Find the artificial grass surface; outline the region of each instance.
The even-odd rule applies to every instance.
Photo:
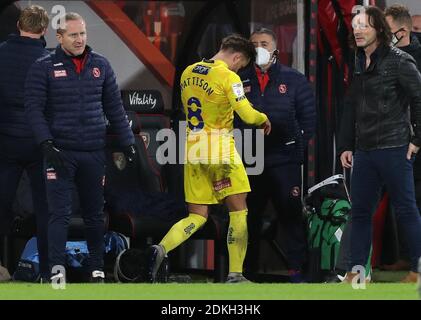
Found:
[[[368,284],[365,289],[354,290],[349,284],[228,284],[201,283],[179,284],[174,283],[166,284],[67,284],[65,290],[56,290],[47,284],[31,284],[11,282],[0,284],[0,300],[7,300],[130,300],[416,300],[420,299],[416,284],[384,283],[376,283]]]

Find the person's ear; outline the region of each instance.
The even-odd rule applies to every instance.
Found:
[[[234,65],[235,64],[238,62],[239,58],[239,53],[235,52],[232,57],[232,61]]]
[[[60,33],[56,33],[56,38],[59,43],[62,44],[62,35]]]

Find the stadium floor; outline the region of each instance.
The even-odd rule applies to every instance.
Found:
[[[55,290],[50,285],[9,283],[0,285],[0,300],[110,300],[245,300],[416,300],[420,298],[417,292],[417,284],[388,284],[384,283],[368,284],[365,289],[354,290],[349,284],[227,284],[215,284],[211,283],[203,284],[110,284],[99,285],[87,284],[67,284],[65,290]]]
[[[373,283],[367,284],[365,289],[353,289],[350,284],[292,284],[284,283],[218,284],[212,283],[210,278],[200,280],[202,282],[157,284],[125,284],[109,283],[101,285],[95,284],[67,284],[64,290],[53,289],[49,284],[37,284],[10,282],[0,284],[0,300],[416,300],[420,299],[416,284],[403,284],[398,282],[405,274],[405,272],[396,272],[374,271],[373,276]],[[200,281],[196,276],[193,281]]]

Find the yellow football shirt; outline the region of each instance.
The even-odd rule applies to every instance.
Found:
[[[228,65],[220,60],[204,60],[187,67],[182,74],[180,82],[181,90],[181,96],[187,122],[187,133],[186,154],[188,162],[196,162],[211,161],[208,163],[218,163],[239,158],[234,157],[235,146],[232,132],[233,128],[234,112],[242,108],[250,108],[250,104],[245,95],[240,77],[234,72],[228,69]],[[258,125],[266,121],[267,117],[260,112],[256,120]]]

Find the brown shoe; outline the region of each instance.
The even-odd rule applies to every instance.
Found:
[[[389,265],[385,265],[379,266],[380,271],[381,270],[390,271],[409,271],[410,269],[410,262],[405,260],[400,259],[394,263]]]
[[[418,273],[411,271],[401,280],[401,283],[417,283],[418,279]]]
[[[347,272],[345,276],[345,277],[342,282],[345,283],[352,283],[353,278],[359,275],[358,274],[358,273]]]

